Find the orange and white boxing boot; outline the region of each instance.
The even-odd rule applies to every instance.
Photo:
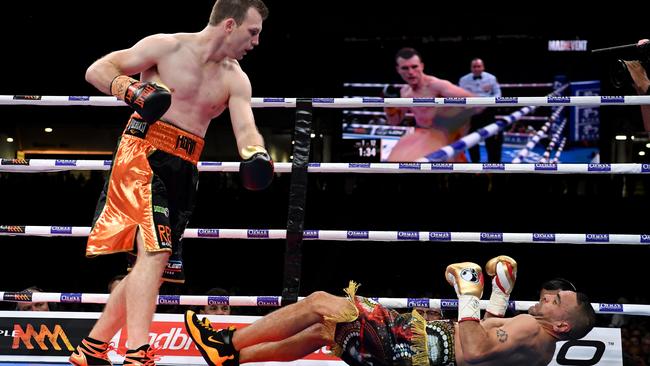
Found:
[[[103,342],[87,337],[85,337],[76,349],[74,353],[70,356],[69,361],[72,365],[81,366],[106,366],[104,365],[112,366],[112,364],[108,357],[108,353],[116,349],[112,343]]]
[[[125,356],[123,365],[125,366],[129,365],[140,366],[155,366],[155,362],[161,358],[155,354],[158,350],[157,348],[153,348],[148,344],[146,344],[134,350],[128,350]]]

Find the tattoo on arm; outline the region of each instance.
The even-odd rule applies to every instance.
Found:
[[[499,342],[503,343],[507,341],[508,335],[505,331],[501,329],[498,329],[496,330],[497,338],[499,341]]]

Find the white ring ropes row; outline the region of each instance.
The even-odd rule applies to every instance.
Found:
[[[351,108],[374,107],[460,107],[464,106],[481,107],[510,106],[584,106],[619,105],[650,105],[650,96],[556,96],[534,97],[469,97],[425,98],[392,98],[370,97],[348,98],[312,98],[312,106],[319,108]],[[83,106],[127,106],[124,102],[110,96],[51,96],[29,95],[0,95],[0,105],[17,105],[70,106],[74,105]],[[298,98],[252,98],[251,106],[255,108],[276,107],[294,108]]]
[[[546,163],[526,164],[484,163],[415,163],[309,163],[308,173],[362,173],[385,174],[420,173],[522,173],[549,174],[650,174],[650,164],[628,163],[618,163],[612,164],[604,163],[594,164],[574,163],[562,164]],[[24,159],[1,159],[0,164],[0,172],[30,173],[37,172],[54,172],[76,170],[110,170],[113,161],[107,160]],[[202,172],[239,172],[239,162],[226,162],[204,161],[198,163],[198,170]],[[274,163],[275,173],[291,173],[292,163]]]
[[[281,307],[282,298],[278,296],[208,296],[186,295],[158,295],[157,304],[164,305],[189,305],[196,306],[215,305]],[[110,294],[82,293],[54,293],[36,292],[32,293],[18,292],[0,292],[0,299],[4,301],[19,302],[47,302],[70,303],[88,303],[105,304]],[[452,299],[404,298],[371,298],[388,308],[403,308],[418,307],[447,310],[458,309],[458,300]],[[650,316],[650,305],[638,304],[598,303],[591,303],[592,306],[597,313],[606,314],[620,314]],[[509,309],[516,311],[525,311],[538,302],[532,301],[509,301]],[[489,302],[488,300],[480,300],[481,309],[486,309]],[[299,301],[305,298],[300,296]]]
[[[434,231],[379,231],[357,230],[303,230],[303,240],[352,241],[352,242],[367,241],[399,242],[404,241],[451,242],[515,243],[522,243],[548,245],[558,244],[617,245],[633,245],[650,246],[650,234],[620,234],[598,233],[518,233],[496,232],[456,232]],[[189,228],[184,231],[183,238],[218,239],[286,239],[286,229],[231,229],[209,228]],[[52,226],[0,225],[0,236],[34,236],[53,237],[57,236],[76,237],[88,237],[91,227]]]

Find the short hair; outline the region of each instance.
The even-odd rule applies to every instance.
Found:
[[[577,292],[576,287],[569,281],[563,278],[558,277],[551,280],[547,281],[542,284],[541,288],[548,291],[559,290],[572,291]]]
[[[420,54],[416,49],[408,47],[406,47],[401,49],[396,53],[395,58],[396,62],[398,58],[409,59],[415,56],[418,56],[422,61],[422,58]]]
[[[595,324],[595,312],[586,294],[580,292],[576,292],[577,304],[576,308],[575,308],[570,311],[571,323],[571,328],[567,335],[568,339],[578,339],[582,338],[592,330]]]
[[[222,288],[216,287],[208,290],[207,293],[208,296],[229,296],[229,292]]]
[[[19,292],[22,293],[31,293],[38,292],[42,292],[44,291],[40,288],[36,286],[31,286]]]
[[[256,9],[264,20],[268,17],[269,11],[265,4],[260,0],[217,0],[214,5],[209,20],[209,25],[216,25],[225,19],[229,18],[233,18],[238,25],[242,23],[245,18],[247,13],[250,8]]]
[[[39,292],[43,292],[43,290],[39,287],[35,286],[31,286],[18,292],[21,294],[33,295],[33,293]],[[15,306],[15,310],[19,311],[20,309],[20,304],[25,302],[20,301],[22,302],[17,302]],[[49,308],[50,303],[47,303]],[[31,303],[36,303],[32,301]],[[37,303],[41,303],[42,302],[37,302]]]

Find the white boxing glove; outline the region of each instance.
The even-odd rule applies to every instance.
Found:
[[[445,276],[449,284],[453,286],[457,294],[459,300],[458,307],[458,318],[459,322],[471,320],[476,321],[480,320],[480,299],[482,295],[484,282],[481,267],[474,263],[466,262],[449,265],[446,269]]]
[[[509,256],[501,255],[489,260],[485,267],[486,273],[492,277],[492,291],[487,311],[491,314],[498,317],[503,317],[507,309],[510,295],[514,287],[517,274],[517,262]]]

